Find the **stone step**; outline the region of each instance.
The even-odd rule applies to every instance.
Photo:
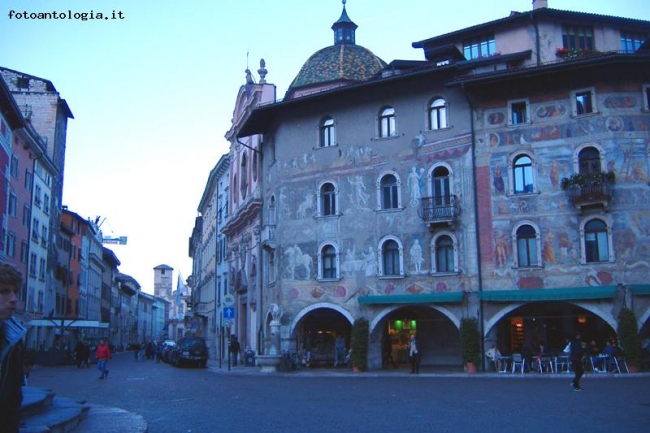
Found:
[[[121,432],[145,433],[149,430],[147,424],[142,416],[117,408],[86,404],[84,400],[80,401],[56,396],[52,390],[44,388],[23,387],[23,404],[21,408],[22,425],[21,423],[20,433],[66,433],[73,432],[114,433]]]

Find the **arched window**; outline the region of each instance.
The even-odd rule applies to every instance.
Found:
[[[455,272],[457,268],[455,264],[455,251],[454,242],[449,235],[442,235],[437,238],[434,245],[435,253],[435,267],[434,272],[440,273],[445,272]]]
[[[326,279],[333,279],[338,278],[337,253],[335,248],[330,244],[326,244],[321,250],[321,278]]]
[[[336,189],[333,183],[327,182],[322,185],[320,189],[320,216],[332,216],[337,214],[336,197]]]
[[[247,194],[247,189],[248,185],[247,180],[247,157],[245,153],[243,153],[242,156],[240,168],[240,190],[242,199],[245,199]]]
[[[599,219],[592,219],[585,224],[584,229],[584,241],[585,259],[587,263],[596,262],[602,262],[609,261],[609,241],[608,228],[606,223]]]
[[[429,103],[428,111],[429,129],[434,130],[443,129],[448,127],[447,114],[447,108],[446,101],[441,98],[436,98]]]
[[[272,195],[269,201],[268,212],[268,224],[271,225],[275,225],[277,222],[277,212],[275,196],[273,195]]]
[[[335,130],[334,119],[330,117],[324,117],[321,122],[319,127],[320,137],[320,147],[330,147],[335,145]]]
[[[535,228],[530,225],[521,225],[516,232],[516,244],[517,250],[518,266],[523,267],[540,266],[538,251],[538,236]]]
[[[599,150],[594,147],[589,146],[584,148],[579,152],[578,157],[578,169],[580,174],[585,174],[600,173],[602,168],[601,161],[601,156]]]
[[[534,191],[533,170],[533,161],[529,156],[524,154],[516,157],[513,164],[513,182],[514,180],[513,190],[514,194],[532,193]]]
[[[386,239],[381,246],[381,252],[382,276],[399,276],[403,275],[402,269],[401,248],[395,239]]]
[[[389,106],[382,109],[379,118],[379,137],[384,138],[396,136],[396,122],[395,109]]]
[[[397,178],[391,174],[387,174],[381,178],[380,185],[381,209],[399,209],[398,186]]]
[[[443,206],[451,204],[450,178],[450,173],[447,167],[443,166],[438,166],[433,171],[431,181],[431,191],[434,202],[434,206]]]

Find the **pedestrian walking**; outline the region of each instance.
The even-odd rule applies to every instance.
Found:
[[[411,365],[411,374],[419,374],[419,367],[421,354],[419,350],[415,334],[411,334],[409,348],[409,358]]]
[[[13,315],[16,308],[22,283],[22,274],[10,264],[0,264],[0,433],[15,433],[19,432],[20,416],[20,410],[22,402],[22,387],[25,381],[24,364],[24,349],[22,340],[26,334],[26,330]]]
[[[75,358],[78,369],[84,366],[89,367],[89,359],[88,361],[90,351],[89,347],[82,341],[79,341],[75,347]]]
[[[232,364],[234,366],[236,366],[238,362],[238,357],[241,351],[241,347],[235,335],[232,335],[229,347],[229,352],[231,356]]]
[[[580,386],[580,380],[584,373],[583,358],[585,354],[585,346],[581,340],[580,334],[576,334],[575,339],[571,342],[570,349],[570,358],[572,365],[574,373],[574,377],[571,383],[575,391],[581,391],[582,389]]]
[[[106,368],[108,360],[110,360],[112,356],[110,348],[105,339],[101,338],[95,354],[98,361],[98,368],[102,374],[98,379],[103,379],[108,376],[109,370]]]

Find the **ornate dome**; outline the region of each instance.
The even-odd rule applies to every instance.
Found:
[[[346,81],[363,81],[370,78],[382,70],[387,65],[384,61],[362,46],[346,44],[327,47],[316,52],[307,60],[292,83],[291,88],[295,89],[301,87],[341,80]]]
[[[345,7],[345,0],[344,0],[342,16],[331,26],[334,33],[334,45],[322,49],[313,54],[304,64],[288,89],[287,96],[291,97],[297,92],[301,93],[312,89],[325,89],[333,85],[364,81],[369,79],[382,70],[387,65],[384,61],[365,48],[355,44],[355,33],[357,25],[349,19]]]

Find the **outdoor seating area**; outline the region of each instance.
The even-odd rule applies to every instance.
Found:
[[[500,355],[490,360],[495,370],[498,373],[522,374],[526,373],[547,374],[557,373],[572,374],[572,365],[567,353],[556,355],[533,356],[527,359],[520,353],[514,353],[511,355]],[[630,373],[626,360],[624,356],[618,356],[600,355],[596,357],[592,356],[588,356],[583,359],[585,373],[604,374],[617,374]]]

